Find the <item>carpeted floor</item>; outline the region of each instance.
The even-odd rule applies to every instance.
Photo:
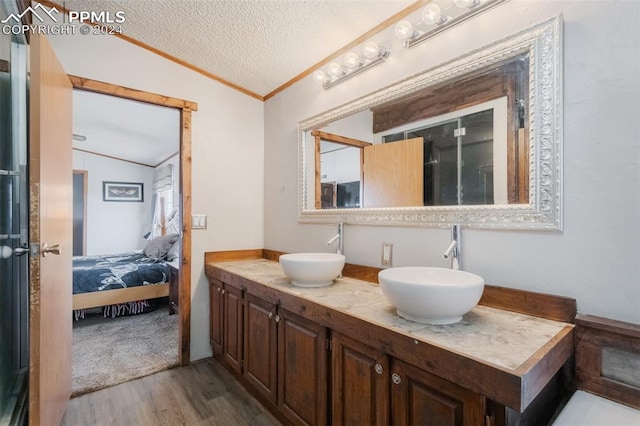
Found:
[[[178,315],[169,315],[165,304],[156,310],[149,313],[127,317],[105,318],[100,314],[89,316],[85,319],[75,322],[73,326],[73,363],[72,396],[76,396],[152,374],[178,365]]]

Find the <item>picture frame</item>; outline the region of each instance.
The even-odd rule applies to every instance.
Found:
[[[144,202],[144,183],[108,181],[103,181],[103,201],[108,202]]]

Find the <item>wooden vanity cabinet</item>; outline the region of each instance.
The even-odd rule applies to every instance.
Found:
[[[242,373],[243,339],[242,341],[243,305],[242,290],[226,284],[214,279],[210,279],[210,340],[214,356],[221,358],[231,369],[238,373]]]
[[[485,401],[484,397],[411,365],[393,358],[391,368],[391,424],[400,426],[407,425],[459,426],[466,425],[485,425]]]
[[[385,353],[337,332],[333,332],[331,340],[331,416],[333,425],[343,425],[347,426],[356,424],[377,425],[389,425],[390,388],[389,358]]]
[[[241,376],[242,381],[284,424],[301,425],[341,425],[364,424],[368,425],[501,426],[546,424],[565,393],[565,368],[561,369],[522,413],[416,366],[422,364],[421,359],[395,345],[395,341],[367,325],[352,324],[346,327],[326,311],[310,309],[304,300],[265,288],[261,285],[226,273],[209,273],[211,305],[211,343],[215,357]]]

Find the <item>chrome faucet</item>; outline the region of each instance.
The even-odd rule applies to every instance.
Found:
[[[461,225],[452,225],[451,230],[451,238],[452,240],[450,244],[443,254],[443,258],[447,259],[451,258],[451,269],[459,270],[462,268],[461,255]]]
[[[336,253],[339,254],[344,254],[344,224],[345,223],[342,222],[338,223],[338,233],[327,242],[327,245],[331,245],[333,243],[337,240],[338,242],[336,248]]]

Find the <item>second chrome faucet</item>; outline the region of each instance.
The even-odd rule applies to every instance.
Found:
[[[338,233],[327,242],[327,245],[331,245],[333,243],[337,240],[338,242],[336,248],[336,253],[339,254],[344,254],[344,223],[340,222],[339,224],[338,222]]]
[[[462,269],[461,256],[461,225],[452,225],[451,230],[451,240],[452,240],[450,244],[443,254],[444,259],[451,259],[451,269],[459,270]]]

